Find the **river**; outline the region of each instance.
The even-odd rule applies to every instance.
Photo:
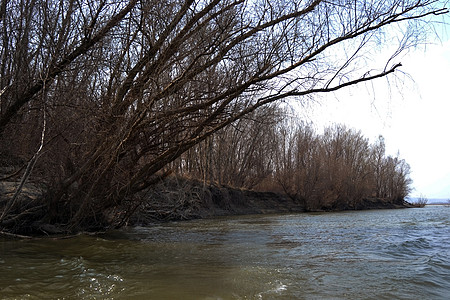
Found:
[[[448,299],[450,292],[450,208],[442,206],[428,206],[420,209],[406,209],[296,214],[242,216],[162,224],[144,228],[127,228],[99,236],[80,235],[74,238],[57,240],[49,239],[23,240],[0,239],[0,299]]]

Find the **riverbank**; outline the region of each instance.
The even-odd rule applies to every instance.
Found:
[[[140,196],[143,200],[142,205],[138,207],[130,219],[127,225],[146,225],[157,222],[185,220],[223,216],[299,212],[305,211],[304,206],[283,194],[272,192],[262,192],[215,185],[206,185],[199,181],[176,178],[171,178],[159,184],[155,187],[143,192]]]
[[[212,218],[220,216],[284,213],[299,213],[307,211],[303,203],[279,192],[262,192],[215,185],[206,185],[199,181],[182,179],[174,177],[166,180],[150,190],[145,191],[140,195],[143,200],[142,205],[138,207],[127,223],[130,226],[145,226],[157,222]],[[381,198],[368,198],[359,200],[355,206],[324,207],[308,212],[383,209],[390,209],[409,208],[414,206],[406,202],[402,204],[396,204]]]
[[[105,218],[112,221],[103,229],[125,226],[149,226],[156,223],[185,220],[212,218],[220,216],[285,213],[299,213],[307,211],[304,204],[299,201],[279,192],[261,192],[203,183],[197,180],[179,178],[174,176],[167,178],[154,186],[139,193],[131,204],[126,202],[119,206],[104,212]],[[43,218],[32,220],[35,216],[31,214],[37,206],[43,211],[39,214],[45,214],[44,190],[35,183],[26,183],[16,201],[16,207],[20,207],[17,214],[25,214],[30,212],[29,222],[16,225],[26,227],[19,230],[21,233],[33,235],[43,235],[64,234],[65,230],[64,226],[60,224],[49,224],[42,222]],[[405,208],[413,206],[405,202],[401,205],[379,198],[372,198],[368,199],[362,199],[354,206],[322,207],[313,211],[332,211]],[[14,194],[20,182],[8,181],[1,181],[0,186],[0,213]],[[12,226],[3,222],[2,227]],[[91,232],[93,229],[84,229]]]

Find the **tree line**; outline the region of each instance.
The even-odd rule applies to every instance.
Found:
[[[185,153],[169,167],[180,176],[204,180],[204,182],[240,188],[283,192],[304,206],[306,210],[331,209],[347,209],[356,208],[364,199],[375,198],[390,203],[401,204],[410,191],[410,166],[398,156],[393,156],[385,154],[385,143],[382,135],[372,144],[360,131],[338,124],[326,128],[322,134],[318,134],[312,124],[292,120],[285,109],[273,106],[256,111],[233,125],[224,129],[209,139],[195,146]]]
[[[197,144],[206,143],[210,148],[219,142],[216,133],[232,126],[246,126],[241,120],[272,104],[287,101],[307,102],[316,94],[329,92],[394,74],[401,66],[396,56],[402,51],[420,42],[426,27],[440,14],[448,12],[445,2],[425,0],[343,1],[189,0],[146,1],[88,0],[1,0],[0,5],[0,147],[1,165],[6,172],[1,181],[17,178],[21,181],[13,197],[1,200],[0,228],[7,231],[23,230],[42,223],[57,224],[69,232],[108,227],[114,217],[104,213],[124,203],[139,203],[136,194],[152,186],[170,173],[169,168],[179,157],[189,155]],[[397,47],[390,58],[366,67],[362,64],[373,49],[392,41],[386,34],[394,29],[402,32]],[[43,199],[20,201],[18,197],[25,181],[36,181],[46,193]],[[266,166],[264,161],[241,161],[240,170],[250,169],[258,176]],[[216,171],[221,180],[240,180],[243,186],[255,185],[252,178],[238,172],[236,179],[226,179],[229,173]],[[188,160],[177,163],[182,170],[195,167]],[[272,144],[269,131],[263,136],[261,132],[258,138]],[[247,151],[259,151],[262,158],[267,150],[254,148]],[[231,139],[238,139],[238,133],[229,131]],[[243,139],[233,147],[245,147]]]

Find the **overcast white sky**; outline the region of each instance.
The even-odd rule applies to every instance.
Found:
[[[409,196],[416,197],[423,195],[430,199],[435,198],[450,199],[450,50],[449,27],[441,29],[441,41],[437,41],[430,45],[412,50],[404,57],[399,60],[403,65],[401,71],[407,73],[407,76],[398,75],[399,81],[392,78],[378,80],[372,84],[352,87],[321,98],[309,116],[319,129],[323,126],[339,123],[345,124],[352,128],[361,130],[364,135],[374,141],[380,134],[385,137],[386,149],[389,154],[396,155],[398,151],[401,157],[411,166],[411,175],[414,190]]]

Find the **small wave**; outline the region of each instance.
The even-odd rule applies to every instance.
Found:
[[[407,248],[411,248],[426,249],[431,248],[430,244],[426,238],[421,237],[413,240],[408,240],[401,243],[401,246]]]
[[[273,283],[270,284],[275,286],[266,291],[260,293],[256,295],[256,298],[259,299],[264,299],[264,296],[277,295],[281,294],[282,293],[287,290],[288,286],[289,285],[284,284],[280,281],[277,281]]]
[[[397,258],[402,257],[408,258],[409,257],[420,255],[430,256],[433,255],[433,248],[429,241],[425,238],[422,237],[418,238],[401,241],[396,241],[398,242],[393,241],[387,246],[386,250],[388,255],[392,256]]]
[[[276,286],[272,291],[276,293],[279,293],[283,291],[287,290],[287,285],[280,282],[278,282]]]

